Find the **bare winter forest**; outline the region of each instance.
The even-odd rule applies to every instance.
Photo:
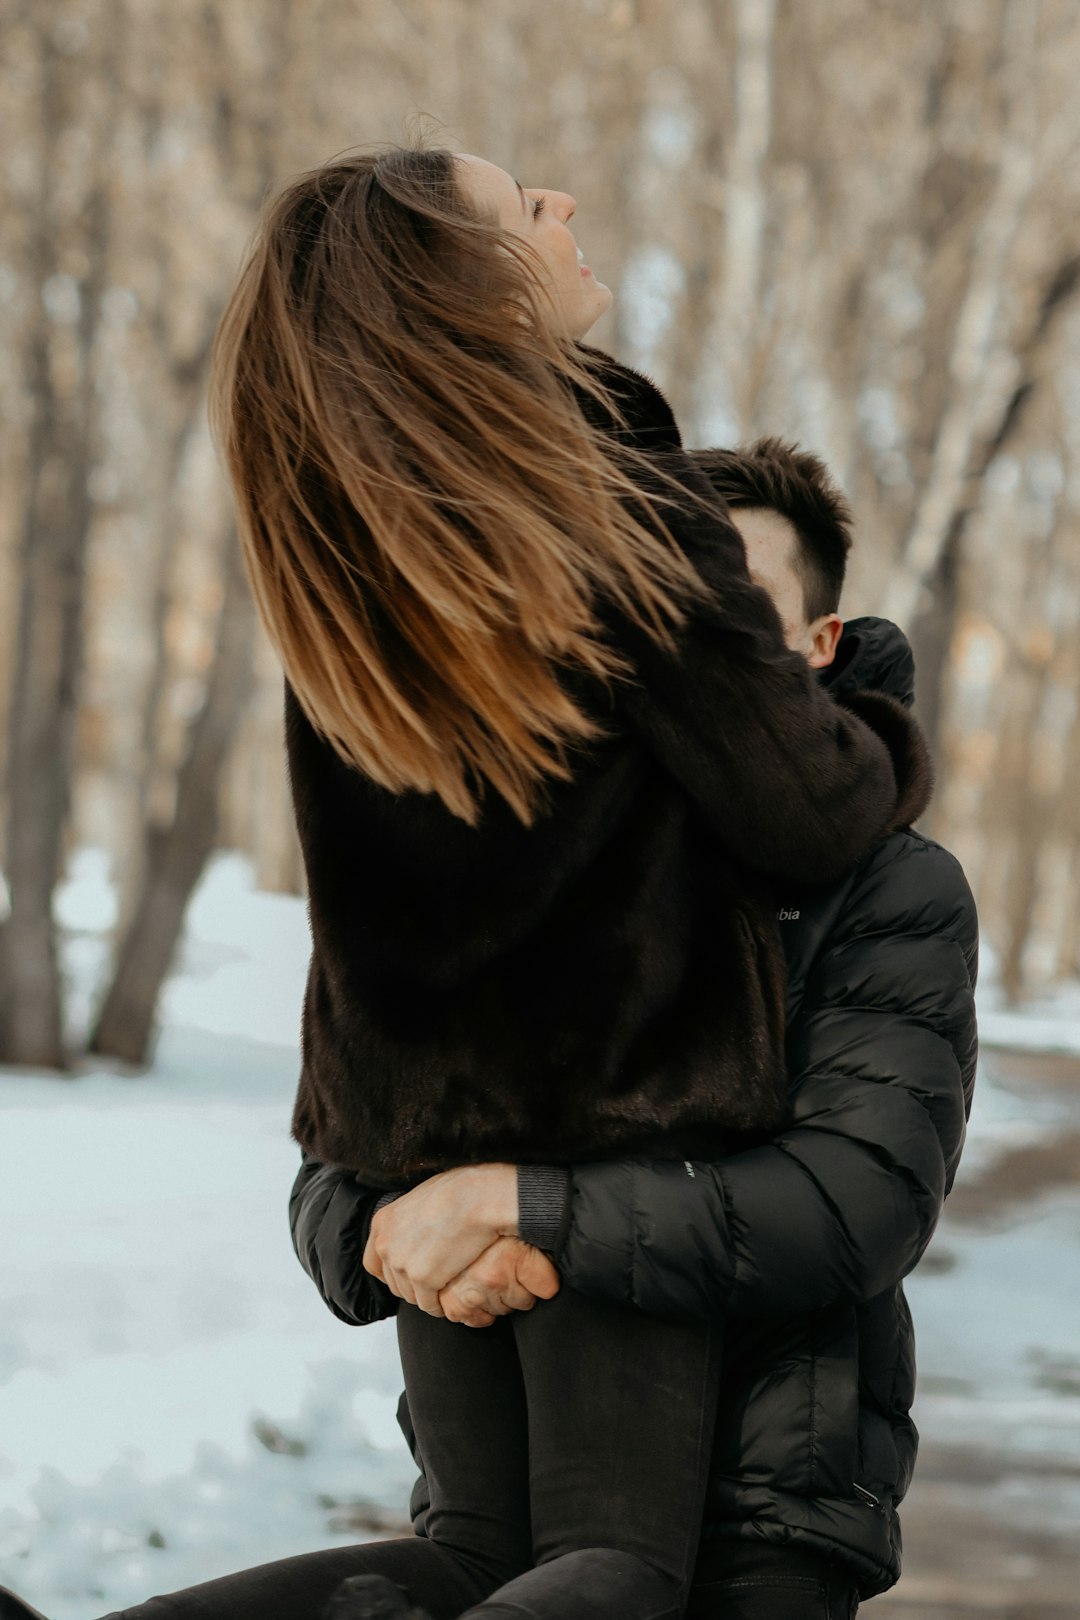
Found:
[[[289,1250],[282,1212],[297,1158],[288,1130],[308,939],[281,737],[282,677],[250,604],[224,476],[205,421],[210,347],[262,202],[293,176],[346,149],[426,134],[577,198],[574,232],[616,301],[589,339],[651,373],[670,396],[688,443],[730,445],[777,433],[824,455],[853,501],[858,529],[843,611],[895,617],[915,643],[918,711],[935,749],[938,791],[923,828],[957,852],[976,891],[987,946],[980,1000],[984,1052],[964,1167],[933,1248],[910,1282],[919,1334],[920,1475],[904,1508],[905,1580],[880,1611],[913,1620],[1060,1620],[1076,1612],[1080,1450],[1080,815],[1080,0],[0,0],[0,1146],[6,1244],[0,1263],[0,1577],[64,1620],[247,1564],[398,1524],[413,1472],[392,1418],[400,1382],[395,1342],[365,1328],[360,1345],[316,1303]]]
[[[1080,972],[1080,96],[1080,5],[1067,0],[550,0],[541,7],[500,0],[205,0],[177,6],[161,0],[2,0],[0,82],[2,404],[6,426],[0,445],[0,701],[7,719],[2,851],[11,907],[3,928],[2,1058],[45,1067],[70,1062],[50,898],[71,849],[88,843],[108,850],[123,897],[113,964],[86,1040],[96,1052],[142,1060],[188,896],[215,846],[250,851],[263,886],[292,890],[300,883],[282,765],[279,673],[253,622],[204,408],[208,348],[261,199],[292,174],[348,146],[401,137],[412,114],[438,121],[447,142],[488,155],[527,183],[569,189],[579,202],[575,230],[617,297],[595,340],[651,371],[672,397],[689,443],[733,443],[767,429],[825,454],[855,502],[860,533],[846,608],[896,616],[917,646],[920,712],[935,741],[940,784],[929,827],[964,859],[1010,995]]]

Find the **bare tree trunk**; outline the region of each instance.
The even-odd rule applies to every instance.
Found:
[[[1010,685],[1010,704],[1003,718],[1003,734],[998,763],[1002,783],[994,801],[993,829],[999,847],[993,885],[994,912],[1000,917],[1001,939],[1000,980],[1009,1000],[1014,999],[1022,982],[1024,954],[1035,897],[1035,864],[1026,831],[1034,810],[1030,788],[1033,736],[1045,683],[1045,671],[1025,661],[1015,667]]]
[[[7,868],[12,910],[0,934],[0,1056],[5,1062],[64,1068],[61,983],[51,898],[61,870],[63,835],[70,805],[78,692],[82,664],[85,562],[92,514],[87,487],[93,446],[94,391],[93,354],[106,267],[109,229],[108,150],[111,120],[107,110],[98,112],[88,194],[83,198],[77,234],[87,272],[77,280],[64,272],[62,225],[43,202],[36,226],[33,273],[40,303],[29,347],[28,385],[36,407],[29,438],[28,488],[22,532],[19,605],[7,753],[8,807]],[[87,116],[80,91],[87,65],[58,49],[53,25],[41,22],[39,33],[43,85],[41,148],[43,175],[53,189],[63,161],[60,150],[76,119]],[[97,21],[107,41],[117,38],[115,9],[110,5]],[[116,63],[94,63],[102,82],[116,84]]]
[[[136,864],[138,884],[117,951],[113,976],[90,1040],[89,1051],[141,1065],[150,1059],[160,992],[177,950],[188,903],[218,840],[224,768],[231,744],[254,689],[254,608],[237,538],[231,529],[225,545],[223,599],[203,706],[192,723],[185,758],[177,774],[173,818],[166,828],[155,822],[148,806],[141,858]],[[278,111],[287,86],[293,37],[302,20],[292,8],[277,8],[260,33],[265,66],[242,128],[238,118],[222,8],[206,7],[199,25],[217,80],[215,142],[223,175],[249,205],[260,204],[274,178],[282,131]],[[203,372],[217,322],[215,317],[201,342],[174,369],[173,379],[182,408],[173,451],[172,477],[179,474],[187,433],[184,417],[201,397]],[[158,697],[152,686],[145,712],[148,729],[152,725]],[[168,604],[163,578],[156,607],[159,615]],[[157,307],[161,339],[165,341],[164,306]]]
[[[957,509],[963,502],[969,476],[979,411],[983,405],[987,367],[1009,252],[1015,239],[1035,177],[1031,64],[1040,7],[1037,0],[1008,0],[1003,46],[1013,86],[1008,121],[1003,137],[997,185],[975,239],[970,275],[956,325],[949,368],[951,386],[936,436],[930,472],[896,571],[886,595],[885,614],[909,625],[922,604],[949,537]]]
[[[1066,880],[1068,899],[1065,915],[1065,923],[1058,945],[1055,966],[1055,978],[1062,981],[1080,977],[1080,839],[1073,843],[1069,858]]]
[[[260,888],[289,893],[304,892],[304,870],[286,770],[283,719],[283,691],[280,666],[264,635],[257,651],[257,668],[260,658],[267,671],[250,714],[254,760],[247,787],[254,798],[253,826],[257,884]]]
[[[1052,827],[1053,799],[1033,778],[1034,737],[1039,707],[1047,685],[1046,667],[1030,677],[1028,702],[1022,707],[1021,734],[1017,739],[1016,770],[1010,774],[1007,792],[1012,801],[1008,833],[1011,846],[1003,898],[1003,945],[1000,970],[1001,984],[1009,1001],[1015,1001],[1023,988],[1025,955],[1032,933],[1040,891],[1039,877],[1042,852]]]
[[[916,672],[916,709],[933,757],[938,757],[943,733],[946,675],[960,607],[960,574],[964,525],[958,516],[951,529],[937,562],[934,576],[923,609],[917,616],[910,632]],[[925,821],[919,824],[925,828],[932,825],[936,805],[932,803]]]
[[[1057,800],[1055,833],[1065,851],[1063,879],[1066,899],[1062,931],[1057,944],[1055,977],[1062,980],[1080,976],[1080,814],[1076,811],[1080,801],[1080,703],[1078,703],[1062,753],[1064,762],[1062,788]],[[1076,689],[1076,678],[1074,664],[1070,684]]]
[[[723,265],[718,313],[721,324],[733,411],[744,436],[753,417],[756,391],[757,336],[763,316],[761,305],[762,260],[767,208],[764,173],[771,137],[772,50],[776,0],[737,0],[735,11],[736,40],[734,74],[735,129],[726,185]]]
[[[226,755],[253,685],[254,612],[237,538],[229,534],[225,589],[204,704],[192,727],[188,752],[178,777],[174,817],[169,827],[147,825],[143,865],[144,876],[136,907],[117,954],[114,977],[92,1035],[90,1051],[141,1065],[151,1056],[158,998],[176,952],[188,903],[216,842],[220,785]]]
[[[911,632],[918,676],[917,687],[918,713],[934,754],[941,744],[944,684],[960,603],[959,578],[967,529],[991,463],[1018,440],[1046,378],[1053,376],[1052,368],[1061,340],[1062,326],[1080,290],[1080,257],[1068,255],[1049,278],[1029,334],[1018,350],[1017,380],[1002,409],[996,428],[983,444],[967,478],[920,611],[916,616]]]
[[[187,452],[197,432],[202,429],[206,384],[206,372],[212,335],[210,331],[194,360],[184,366],[175,363],[171,369],[179,420],[167,443],[165,485],[171,496],[162,515],[162,529],[152,561],[153,578],[149,593],[151,604],[150,620],[155,659],[142,701],[139,756],[141,767],[138,786],[138,806],[141,822],[147,821],[154,774],[156,728],[165,688],[168,665],[165,626],[171,600],[170,569],[174,525],[176,517],[176,492]]]

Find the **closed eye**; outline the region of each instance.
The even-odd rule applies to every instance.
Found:
[[[545,200],[543,196],[533,199],[533,216],[535,220],[543,212],[545,205]]]

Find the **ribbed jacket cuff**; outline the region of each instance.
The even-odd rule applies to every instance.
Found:
[[[392,1191],[383,1194],[376,1202],[373,1208],[372,1216],[385,1205],[403,1195],[400,1191]]]
[[[518,1233],[523,1240],[549,1252],[557,1252],[565,1238],[566,1219],[571,1199],[571,1178],[569,1169],[563,1166],[521,1164],[517,1168],[518,1202]]]

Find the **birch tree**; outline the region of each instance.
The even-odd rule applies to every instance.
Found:
[[[65,1063],[61,986],[52,896],[62,866],[63,838],[71,796],[82,654],[86,560],[91,528],[90,473],[96,449],[95,353],[111,224],[109,168],[122,36],[114,0],[68,5],[31,17],[24,25],[39,82],[38,121],[33,133],[37,188],[26,269],[34,303],[25,348],[27,386],[32,402],[21,524],[19,599],[7,741],[7,865],[11,912],[0,933],[0,1057],[10,1062],[59,1068]]]

